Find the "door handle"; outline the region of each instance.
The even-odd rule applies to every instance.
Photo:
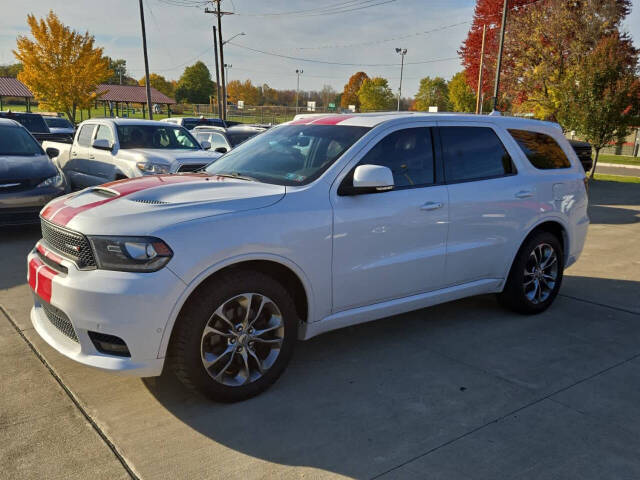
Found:
[[[427,202],[421,206],[420,209],[424,211],[431,211],[436,210],[443,207],[443,203],[441,202]]]
[[[95,156],[92,154],[90,154],[89,157],[89,159],[95,159]]]
[[[77,156],[78,155],[77,152],[73,151],[71,153],[72,156]]]
[[[529,198],[534,196],[534,194],[532,191],[528,190],[524,190],[517,192],[515,195],[516,198],[522,199]]]

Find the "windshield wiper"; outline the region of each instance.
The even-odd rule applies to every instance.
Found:
[[[243,175],[237,172],[232,172],[228,173],[215,173],[211,175],[229,178],[239,179],[248,181],[259,182],[259,180],[253,177]]]

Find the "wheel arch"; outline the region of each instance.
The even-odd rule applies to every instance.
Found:
[[[540,231],[545,231],[553,234],[560,240],[563,251],[563,265],[566,265],[569,255],[570,240],[568,227],[562,219],[557,217],[547,217],[540,219],[530,227],[522,238],[512,255],[507,269],[504,276],[505,282],[517,255],[523,245],[531,236]]]
[[[259,271],[280,280],[287,289],[293,292],[295,306],[301,322],[305,323],[312,319],[313,305],[313,294],[310,283],[301,268],[293,262],[283,257],[272,255],[255,255],[234,258],[213,266],[199,274],[187,287],[176,303],[166,324],[158,353],[158,358],[165,358],[176,322],[183,308],[198,291],[207,287],[207,283],[222,274],[230,271],[243,269]]]

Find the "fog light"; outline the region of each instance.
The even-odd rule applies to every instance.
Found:
[[[126,343],[119,337],[107,334],[97,332],[89,331],[88,334],[94,345],[97,350],[102,353],[118,356],[127,357],[131,356]]]

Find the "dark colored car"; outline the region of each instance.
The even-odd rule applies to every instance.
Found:
[[[0,225],[17,225],[39,223],[39,213],[42,207],[52,199],[68,191],[67,183],[63,174],[45,153],[39,143],[22,125],[12,120],[0,118]]]
[[[579,159],[585,171],[586,172],[590,171],[593,165],[592,152],[592,148],[590,143],[581,141],[573,140],[569,140],[569,142],[573,148]]]
[[[42,115],[31,113],[4,111],[0,113],[0,118],[4,118],[14,120],[22,125],[41,143],[46,140],[62,142],[67,143],[71,143],[74,134],[62,133],[52,133],[46,123]]]
[[[75,133],[75,127],[70,121],[65,118],[61,117],[48,116],[44,116],[43,118],[49,129],[51,133],[61,133],[73,136]]]
[[[199,126],[212,126],[226,128],[240,123],[241,122],[230,121],[226,121],[219,118],[207,118],[202,116],[200,117],[172,117],[160,120],[162,121],[176,124],[182,126],[188,130],[191,130]]]

